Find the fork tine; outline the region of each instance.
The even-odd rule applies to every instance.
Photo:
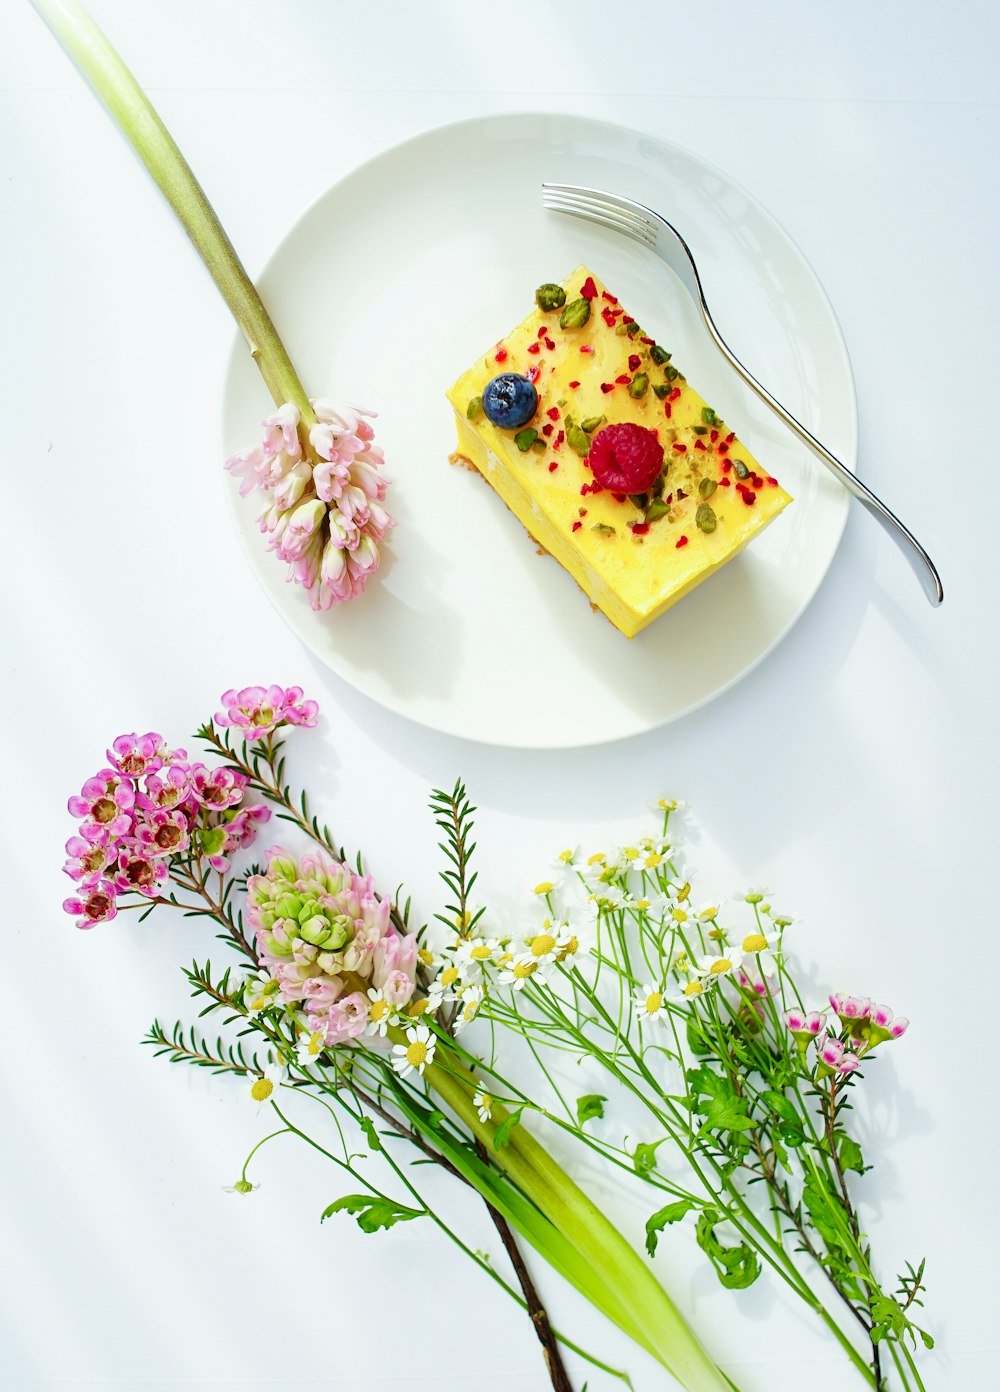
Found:
[[[627,219],[615,210],[602,208],[599,204],[586,204],[569,200],[558,199],[545,195],[542,205],[552,210],[557,211],[601,225],[650,247],[655,246],[655,236],[652,229],[647,224]]]
[[[656,231],[655,222],[650,218],[649,210],[632,200],[602,191],[579,186],[556,184],[542,182],[543,202],[551,196],[569,202],[582,203],[608,210],[612,210],[640,224],[654,236]]]
[[[597,199],[585,199],[574,196],[545,193],[543,197],[543,205],[561,209],[574,208],[598,212],[604,215],[613,217],[620,223],[635,227],[645,233],[652,234],[654,229],[648,221],[626,210],[620,210]]]
[[[629,224],[619,221],[608,215],[604,215],[596,211],[553,203],[548,205],[549,209],[575,217],[609,229],[649,247],[653,247],[653,241],[639,229]]]

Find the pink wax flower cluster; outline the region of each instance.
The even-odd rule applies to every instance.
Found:
[[[248,744],[264,739],[285,725],[310,728],[315,727],[319,708],[315,701],[303,699],[303,690],[299,687],[284,688],[273,685],[268,687],[250,686],[240,690],[230,689],[222,695],[221,702],[225,709],[214,716],[214,723],[220,727],[237,729]]]
[[[230,457],[225,467],[241,478],[242,496],[259,489],[267,495],[267,505],[257,520],[271,550],[289,566],[288,578],[306,587],[313,609],[322,610],[361,594],[380,561],[379,543],[394,522],[383,506],[389,480],[381,471],[385,459],[366,418],[375,414],[320,398],[312,403],[318,421],[310,429],[308,451],[304,450],[299,428],[302,414],[294,404],[286,403],[264,420],[262,444]]]
[[[172,861],[179,856],[200,856],[216,871],[227,870],[229,853],[253,843],[258,827],[271,816],[268,808],[243,804],[248,779],[236,770],[189,762],[183,749],[170,750],[159,733],[120,735],[107,751],[108,764],[85,782],[79,794],[69,798],[68,809],[79,821],[78,831],[66,843],[65,873],[78,883],[77,893],[64,901],[64,909],[77,917],[77,926],[88,928],[115,918],[119,899],[128,893],[155,900],[169,874]]]
[[[907,1018],[895,1015],[890,1007],[874,1003],[870,998],[834,993],[829,996],[829,1003],[839,1023],[839,1030],[832,1024],[826,1011],[807,1013],[798,1007],[787,1010],[783,1017],[786,1027],[795,1037],[803,1053],[810,1042],[814,1044],[818,1061],[822,1068],[840,1074],[848,1074],[857,1070],[864,1055],[881,1043],[901,1037],[910,1025]]]
[[[313,1030],[321,1031],[331,1046],[360,1037],[368,1020],[369,1001],[359,981],[380,991],[391,1007],[405,1007],[416,987],[417,941],[414,934],[401,934],[391,922],[391,903],[377,896],[370,876],[361,876],[347,866],[316,851],[298,861],[277,846],[268,852],[265,872],[248,879],[246,917],[255,933],[259,962],[275,976],[283,1004],[304,1008]]]

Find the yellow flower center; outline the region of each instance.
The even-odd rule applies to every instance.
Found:
[[[265,1102],[272,1094],[274,1090],[272,1082],[266,1078],[257,1078],[251,1088],[251,1095],[254,1101]]]
[[[412,1001],[407,1008],[407,1015],[412,1018],[417,1018],[427,1011],[429,1001],[425,998]]]
[[[471,919],[471,912],[467,909],[463,915],[456,917],[455,926],[462,930],[467,927]]]
[[[570,937],[558,954],[558,960],[562,961],[565,957],[576,953],[579,948],[579,942],[575,935]]]
[[[433,962],[433,955],[427,948],[420,948],[417,955],[420,962],[425,966],[430,966]]]
[[[671,918],[678,923],[685,923],[688,919],[688,914],[682,909],[676,908],[671,911]]]
[[[387,1014],[389,1010],[389,1005],[387,1001],[380,999],[371,1002],[369,1010],[369,1015],[371,1020],[377,1022],[383,1019]]]
[[[407,1046],[406,1055],[406,1059],[409,1064],[415,1068],[418,1068],[425,1064],[428,1052],[426,1044],[419,1041],[414,1041]]]
[[[643,912],[649,909],[651,901],[647,898],[641,898],[635,901],[635,907]]]
[[[543,881],[536,885],[534,891],[535,895],[543,896],[549,894],[553,889],[553,883],[548,881]]]
[[[256,1010],[263,1010],[270,1004],[270,1000],[268,996],[264,994],[259,994],[251,1000],[249,1004],[251,1009]]]
[[[490,1113],[492,1105],[492,1098],[486,1094],[481,1094],[478,1103],[478,1108],[488,1116]]]
[[[572,863],[574,852],[570,849],[566,849],[559,854],[558,858],[562,863],[567,864]]]
[[[648,995],[645,1001],[645,1009],[647,1013],[652,1015],[659,1011],[662,1005],[662,997],[661,993],[654,991]]]
[[[544,933],[535,936],[531,942],[530,947],[532,954],[536,957],[541,957],[546,955],[552,951],[556,944],[555,938],[550,933]]]
[[[683,994],[688,997],[696,996],[703,993],[703,988],[700,982],[696,981],[691,981],[684,986],[683,990]]]
[[[691,968],[689,959],[686,953],[680,952],[674,961],[673,966],[679,972],[686,974],[690,972]]]
[[[440,982],[442,986],[447,987],[451,986],[459,976],[459,970],[455,967],[450,967],[441,973]]]
[[[307,1052],[314,1057],[320,1054],[322,1050],[324,1039],[322,1032],[318,1031],[311,1035],[307,1045]]]
[[[766,950],[768,945],[765,935],[757,933],[749,935],[743,940],[742,947],[744,952],[750,954],[758,954]]]
[[[629,847],[624,847],[622,852],[625,859],[631,862],[638,858],[639,852],[637,848]]]
[[[471,1000],[466,1006],[463,1012],[463,1017],[467,1022],[473,1019],[478,1009],[479,1003],[477,1000]]]
[[[687,902],[690,896],[691,886],[689,882],[685,882],[677,893],[678,902]]]
[[[515,964],[513,972],[515,979],[526,979],[536,971],[538,965],[536,961],[526,961]]]
[[[716,975],[728,973],[732,968],[732,964],[731,960],[725,957],[721,957],[713,962],[709,970],[709,974]]]
[[[470,954],[470,959],[478,961],[488,960],[490,956],[490,948],[485,944],[479,944],[471,949]]]
[[[644,863],[646,867],[652,869],[658,867],[662,862],[663,858],[659,853],[651,852],[646,858]]]
[[[604,864],[606,857],[601,853],[596,853],[588,857],[587,865]]]

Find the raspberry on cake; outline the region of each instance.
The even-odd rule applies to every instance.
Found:
[[[458,453],[480,471],[540,545],[561,563],[598,608],[630,638],[743,549],[791,500],[684,378],[665,351],[637,324],[586,266],[580,266],[560,284],[546,283],[536,291],[536,310],[460,377],[448,393],[458,421]]]

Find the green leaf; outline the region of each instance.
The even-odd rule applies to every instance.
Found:
[[[934,1338],[926,1331],[920,1329],[919,1331],[924,1347],[929,1350],[933,1349],[935,1346]]]
[[[633,1165],[638,1174],[646,1174],[652,1171],[656,1166],[655,1152],[666,1138],[653,1143],[639,1143],[632,1155]]]
[[[722,1285],[728,1289],[741,1289],[749,1287],[760,1275],[761,1267],[756,1253],[745,1241],[728,1248],[720,1241],[714,1229],[723,1216],[716,1209],[706,1209],[699,1217],[696,1224],[696,1240],[711,1261]]]
[[[519,1108],[507,1116],[505,1120],[496,1127],[493,1138],[493,1151],[498,1151],[509,1144],[511,1132],[519,1123],[523,1108]]]
[[[775,1090],[769,1090],[761,1094],[761,1100],[768,1108],[772,1112],[782,1120],[794,1125],[797,1129],[801,1129],[799,1117],[794,1106],[783,1093]]]
[[[859,1144],[846,1134],[840,1134],[839,1139],[838,1150],[841,1167],[844,1171],[854,1171],[862,1175],[867,1167],[864,1164],[862,1152]]]
[[[665,1226],[682,1220],[688,1212],[696,1206],[692,1200],[682,1199],[664,1207],[648,1219],[646,1225],[646,1249],[651,1257],[655,1254],[658,1242],[658,1236]]]
[[[755,1124],[747,1113],[747,1105],[745,1099],[738,1096],[731,1080],[703,1064],[696,1069],[687,1070],[687,1079],[695,1098],[692,1109],[704,1116],[704,1122],[698,1133],[729,1131],[736,1132],[752,1129]]]
[[[850,1252],[844,1241],[844,1222],[843,1213],[838,1201],[814,1174],[810,1174],[803,1187],[802,1201],[808,1212],[812,1224],[831,1252]]]
[[[425,1216],[425,1210],[412,1209],[391,1200],[371,1195],[353,1194],[345,1196],[329,1205],[321,1214],[321,1223],[338,1211],[345,1211],[354,1215],[359,1226],[365,1233],[372,1233],[382,1228],[389,1229],[398,1222],[410,1220]]]
[[[590,1119],[605,1117],[603,1104],[608,1098],[595,1094],[589,1094],[581,1097],[577,1100],[576,1106],[578,1121],[581,1126]]]

